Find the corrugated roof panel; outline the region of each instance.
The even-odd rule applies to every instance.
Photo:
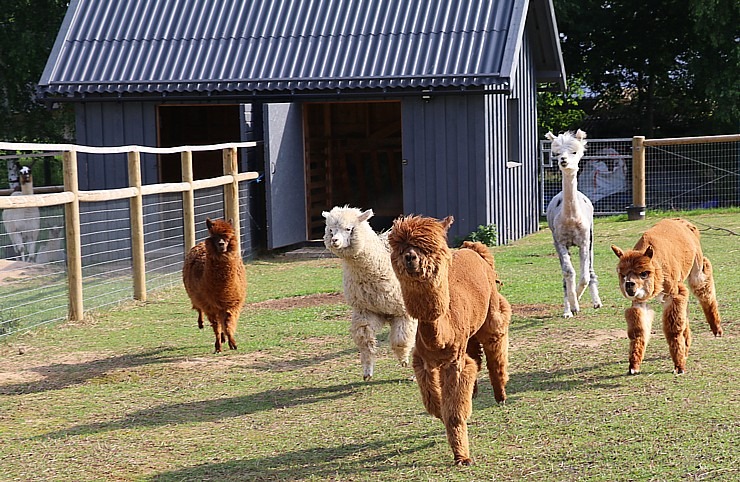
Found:
[[[176,1],[72,0],[64,26],[40,83],[41,93],[67,95],[108,92],[194,92],[199,90],[233,92],[334,89],[455,86],[460,87],[490,85],[501,82],[500,69],[516,0],[472,0],[468,1],[416,0],[180,0]]]

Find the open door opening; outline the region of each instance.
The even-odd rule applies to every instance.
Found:
[[[375,230],[389,229],[393,220],[403,212],[401,110],[401,103],[397,101],[380,102],[310,103],[304,105],[304,119],[308,229],[310,239],[322,239],[325,225],[321,212],[335,206],[345,204],[363,209],[373,208],[375,215],[370,221]]]
[[[186,145],[205,145],[240,141],[240,105],[163,105],[158,107],[159,147],[170,147]],[[195,180],[221,176],[223,172],[222,152],[217,151],[193,152],[193,175]],[[179,154],[160,154],[159,170],[160,182],[181,182],[181,162]]]

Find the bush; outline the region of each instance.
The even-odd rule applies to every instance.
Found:
[[[497,246],[497,227],[493,223],[486,226],[480,224],[477,229],[469,234],[457,243],[457,246],[461,245],[463,241],[467,241],[480,242],[490,247]]]

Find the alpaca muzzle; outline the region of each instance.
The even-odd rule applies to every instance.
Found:
[[[626,281],[624,285],[625,291],[627,295],[631,297],[635,296],[636,292],[636,283],[631,281]]]
[[[408,273],[417,273],[420,269],[420,259],[417,253],[412,248],[404,253],[404,264]]]

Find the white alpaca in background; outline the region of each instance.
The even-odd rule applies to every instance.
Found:
[[[594,309],[602,306],[598,291],[598,283],[593,264],[593,207],[591,201],[577,189],[577,177],[580,159],[584,156],[586,141],[586,133],[579,129],[575,134],[568,132],[555,137],[551,131],[545,135],[551,142],[551,158],[557,162],[562,175],[562,191],[552,198],[547,208],[547,221],[552,234],[555,248],[559,257],[563,276],[564,296],[564,317],[569,318],[580,310],[579,300],[588,285]],[[569,248],[577,245],[579,250],[580,266],[580,278],[576,287],[576,273],[570,257]]]
[[[38,207],[23,207],[21,208],[12,208],[3,210],[2,217],[5,229],[9,236],[16,252],[20,256],[22,261],[27,262],[33,261],[36,251],[36,242],[39,234],[40,224],[40,215]],[[19,170],[19,179],[21,187],[21,191],[12,192],[12,196],[23,195],[33,195],[33,181],[30,167],[24,166]]]
[[[330,211],[321,213],[326,221],[324,240],[325,247],[342,260],[344,297],[347,303],[352,309],[350,333],[360,352],[364,381],[373,377],[376,352],[376,337],[386,323],[390,325],[390,344],[394,353],[403,366],[408,365],[410,354],[414,346],[418,321],[407,314],[398,280],[392,268],[387,233],[380,236],[372,229],[367,221],[374,215],[372,210],[363,211],[345,206],[335,207]]]

